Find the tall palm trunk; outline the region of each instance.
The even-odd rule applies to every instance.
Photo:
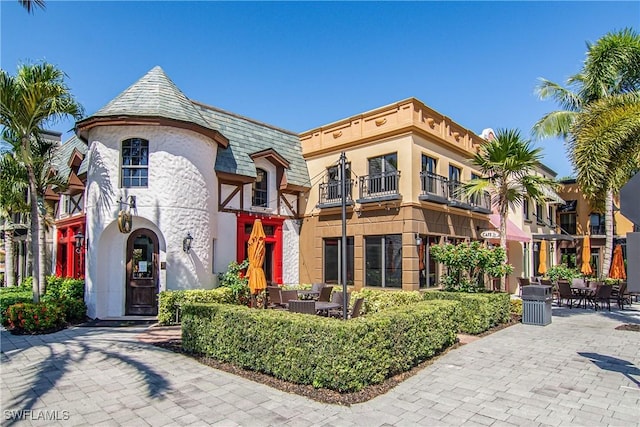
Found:
[[[15,256],[14,249],[14,227],[12,223],[7,226],[11,228],[5,228],[5,263],[5,271],[6,283],[7,287],[15,286],[15,264],[14,260]]]
[[[608,189],[605,198],[605,244],[601,275],[603,278],[608,276],[612,260],[614,231],[613,200],[613,191]]]
[[[39,225],[40,217],[37,197],[36,178],[32,163],[26,163],[25,165],[28,173],[29,183],[29,194],[31,218],[30,230],[31,238],[31,248],[33,275],[33,302],[39,302],[40,298],[40,281],[44,282],[43,277],[41,280],[40,261],[39,238],[40,223]],[[27,145],[29,142],[27,139]]]
[[[46,280],[45,273],[48,269],[46,267],[46,239],[44,215],[39,215],[38,218],[39,225],[38,230],[38,263],[39,261],[38,270],[39,292],[40,296],[44,295],[46,291]]]
[[[507,253],[507,233],[506,233],[508,213],[508,206],[506,203],[502,203],[505,205],[500,207],[500,245],[503,250]],[[507,290],[506,285],[506,275],[502,275],[500,278],[500,291]]]

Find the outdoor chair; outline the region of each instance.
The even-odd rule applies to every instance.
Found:
[[[311,289],[312,291],[320,293],[318,292],[320,292],[322,288],[326,286],[324,283],[313,283]]]
[[[282,304],[281,294],[281,290],[279,287],[275,286],[268,286],[267,289],[269,303],[269,307],[272,308],[280,307]]]
[[[318,299],[319,302],[329,302],[331,297],[331,294],[333,290],[333,286],[326,286],[321,289],[319,298]]]
[[[522,288],[531,284],[529,278],[518,277],[517,279],[519,287],[519,294],[521,297],[522,293]]]
[[[290,300],[288,306],[288,311],[293,312],[307,314],[311,314],[315,315],[316,313],[315,306],[315,302],[311,300]]]
[[[335,303],[340,304],[340,308],[334,309],[329,310],[329,317],[336,317],[343,318],[343,292],[339,291],[333,293],[331,297],[331,302]],[[350,299],[350,294],[348,291],[347,296],[347,308],[348,310]]]
[[[567,282],[558,282],[558,291],[559,295],[558,304],[561,308],[562,304],[562,300],[566,300],[567,304],[571,309],[573,305],[573,301],[577,299],[577,296],[572,292],[571,285]]]
[[[611,294],[612,290],[612,285],[606,285],[602,282],[598,282],[598,284],[594,293],[589,299],[593,304],[596,311],[598,310],[598,305],[601,304],[600,308],[604,309],[604,303],[606,303],[609,311],[611,310],[610,303]]]
[[[281,297],[281,305],[285,307],[286,308],[288,308],[290,301],[294,300],[298,300],[298,294],[297,290],[282,290],[280,291]]]
[[[565,284],[563,286],[569,285],[567,286],[571,287],[571,285],[569,281],[560,279],[553,285],[552,292],[552,298],[555,298],[559,305],[560,296],[559,289],[560,283],[561,283]]]
[[[631,294],[627,290],[627,282],[623,280],[617,290],[613,289],[612,290],[611,298],[609,299],[614,299],[620,309],[624,309],[624,304],[632,305],[632,298]]]
[[[361,313],[364,301],[364,298],[357,298],[355,302],[353,308],[350,312],[348,317],[352,319],[355,318],[359,317]]]
[[[539,281],[540,285],[551,286],[553,286],[553,282],[549,279],[540,279]]]

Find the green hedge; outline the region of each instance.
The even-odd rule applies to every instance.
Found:
[[[21,303],[29,303],[33,301],[33,294],[31,290],[21,290],[20,291],[21,287],[11,287],[7,288],[0,288],[0,321],[4,324],[6,317],[7,308],[14,304]]]
[[[204,355],[291,382],[344,392],[361,390],[366,385],[379,383],[393,374],[407,370],[453,343],[456,337],[455,314],[459,303],[435,300],[387,310],[349,321],[270,310],[258,310],[223,304],[187,304],[182,307],[182,329],[183,347],[186,351]]]
[[[508,321],[510,316],[510,308],[509,295],[505,293],[498,293],[474,294],[458,292],[428,291],[423,293],[424,300],[455,300],[461,303],[457,321],[460,332],[471,334],[478,334],[486,331],[493,326]]]
[[[232,289],[228,287],[219,287],[219,288],[207,290],[202,289],[186,290],[172,290],[160,292],[159,297],[158,322],[162,325],[172,325],[176,324],[176,314],[179,306],[188,303],[226,303],[231,304],[235,303],[235,298]]]
[[[357,298],[365,298],[364,305],[364,313],[376,313],[391,308],[415,304],[423,300],[422,295],[417,291],[403,291],[399,290],[395,291],[388,291],[372,289],[363,289],[363,290],[353,292],[350,298],[350,304],[352,305]]]

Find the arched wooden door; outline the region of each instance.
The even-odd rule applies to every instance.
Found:
[[[138,229],[131,233],[127,242],[127,253],[126,274],[127,278],[126,289],[126,300],[125,315],[133,315],[156,316],[158,311],[157,299],[158,289],[158,254],[159,250],[158,239],[155,233],[148,229]]]

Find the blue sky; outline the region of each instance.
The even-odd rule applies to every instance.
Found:
[[[560,83],[580,69],[588,42],[594,42],[605,33],[627,27],[640,28],[640,2],[207,2],[47,1],[47,8],[29,16],[14,0],[1,0],[0,65],[13,75],[18,63],[46,60],[66,72],[74,94],[89,115],[97,110],[158,64],[189,98],[299,133],[412,96],[478,134],[485,128],[518,128],[528,137],[532,125],[544,114],[557,108],[552,102],[539,101],[533,92],[540,76]],[[563,177],[572,173],[562,141],[554,139],[534,142],[544,149],[544,163]],[[73,122],[63,122],[53,127],[68,137]]]

